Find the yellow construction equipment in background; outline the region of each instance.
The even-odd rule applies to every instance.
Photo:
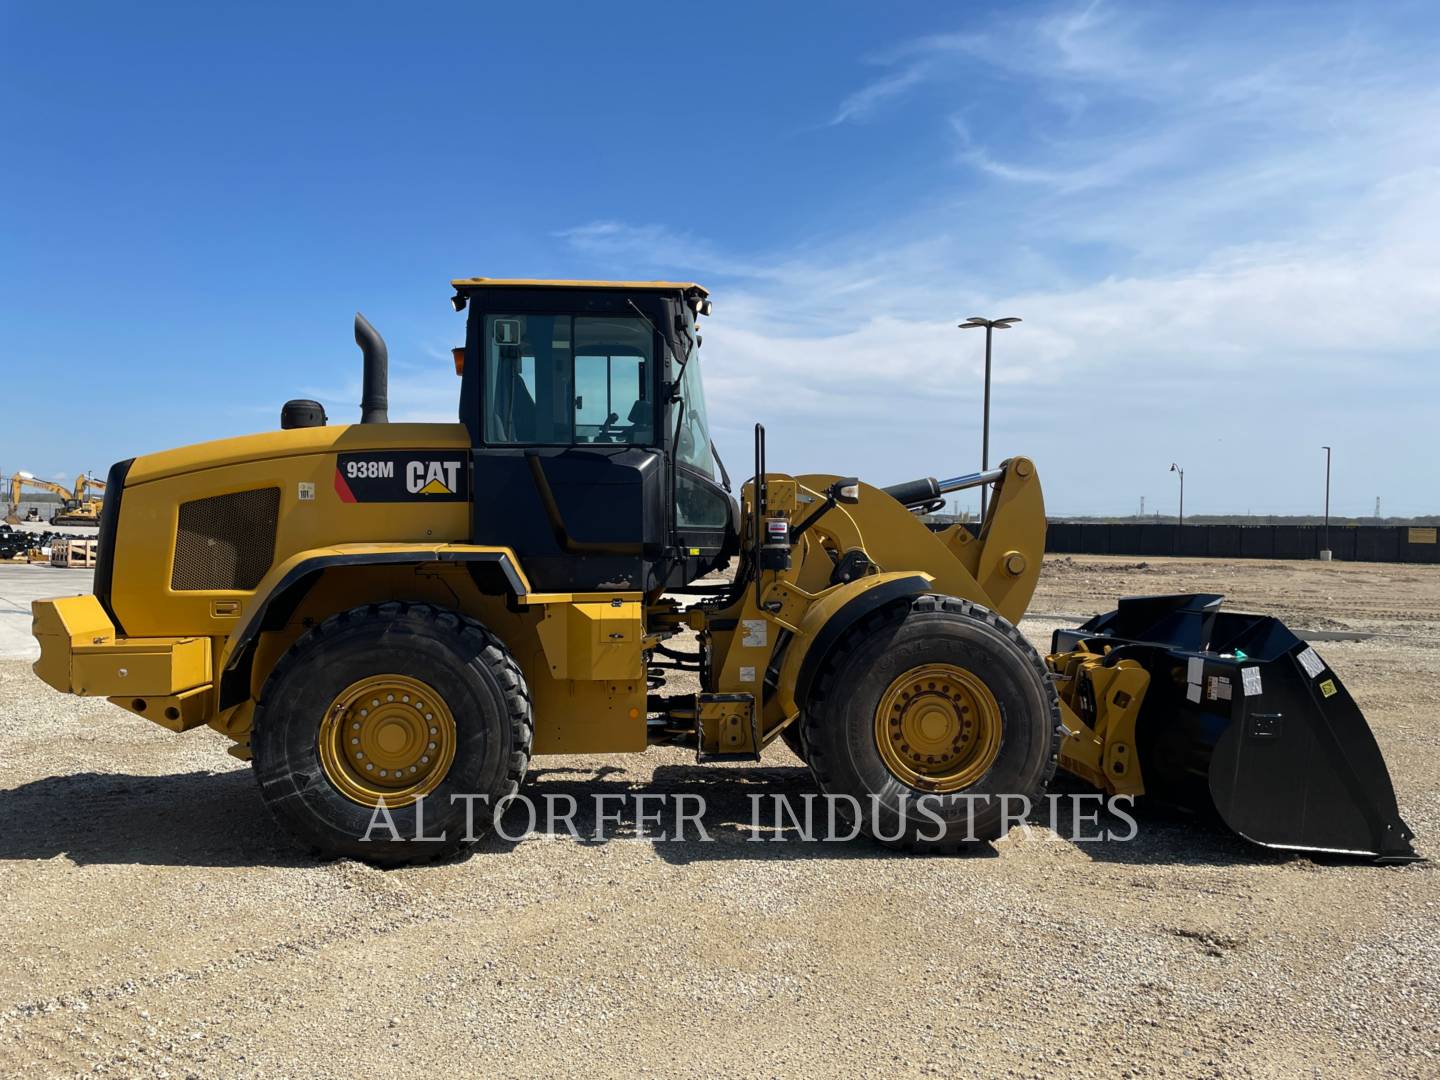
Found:
[[[68,505],[63,511],[53,516],[50,523],[60,525],[98,525],[99,515],[103,505],[103,495],[106,486],[104,481],[98,480],[86,473],[77,475]]]
[[[49,520],[52,525],[97,525],[103,500],[96,496],[105,490],[105,483],[82,473],[78,475],[72,491],[59,484],[41,479],[21,469],[12,475],[9,490],[9,503],[5,519],[8,524],[20,523],[19,511],[25,487],[48,491],[60,497],[60,505]],[[97,495],[90,495],[93,490]]]
[[[951,850],[1004,832],[1007,799],[1040,797],[1059,762],[1110,794],[1147,794],[1206,775],[1223,817],[1257,842],[1402,859],[1413,855],[1372,736],[1324,663],[1273,620],[1218,615],[1216,597],[1147,598],[1057,637],[1047,662],[1017,630],[1042,570],[1046,516],[1036,466],[1018,455],[987,472],[875,488],[855,477],[769,472],[763,427],[756,425],[753,478],[734,493],[710,433],[700,369],[698,321],[712,304],[695,283],[471,279],[454,281],[456,311],[469,309],[456,424],[388,424],[386,346],[361,316],[354,331],[365,357],[361,424],[331,427],[315,401],[287,402],[279,430],[148,455],[113,466],[104,503],[94,594],[35,603],[40,677],[60,691],[99,696],[177,732],[208,724],[234,741],[233,754],[253,761],[263,800],[305,846],[389,865],[441,856],[482,833],[523,780],[533,754],[637,752],[657,743],[690,746],[701,761],[752,760],[782,738],[868,833],[916,850]],[[921,520],[951,493],[986,485],[994,495],[978,533],[958,524],[936,532]],[[666,693],[668,673],[694,672],[700,692]],[[369,839],[379,808],[392,815],[400,835]],[[733,562],[733,582],[709,577]]]

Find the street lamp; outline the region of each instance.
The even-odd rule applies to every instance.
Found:
[[[981,471],[988,471],[988,446],[989,438],[992,332],[997,329],[1003,330],[1022,320],[1016,316],[993,320],[971,315],[964,323],[958,324],[960,329],[986,328],[982,450]],[[981,504],[981,522],[985,521],[987,509],[987,487],[982,485],[980,490]]]
[[[1331,463],[1331,446],[1321,446],[1326,454],[1325,510],[1324,515],[1324,522],[1322,538],[1322,549],[1319,556],[1322,561],[1329,561],[1332,557],[1330,546],[1328,540],[1328,528],[1330,493]]]
[[[1183,503],[1184,481],[1184,471],[1178,464],[1172,463],[1169,471],[1177,473],[1179,478],[1180,490],[1179,513],[1179,525],[1183,527]]]

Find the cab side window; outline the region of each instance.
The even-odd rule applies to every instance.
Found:
[[[650,326],[639,318],[553,315],[487,315],[485,319],[484,437],[487,444],[540,445],[615,444],[656,445],[655,403],[652,388],[654,339]]]

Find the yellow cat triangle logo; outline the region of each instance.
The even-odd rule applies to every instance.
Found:
[[[420,489],[419,494],[453,494],[450,488],[447,487],[438,480],[432,479]]]

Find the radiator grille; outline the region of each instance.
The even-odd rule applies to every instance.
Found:
[[[171,586],[172,590],[252,590],[261,580],[273,562],[280,493],[279,488],[272,487],[190,501],[180,505]]]

